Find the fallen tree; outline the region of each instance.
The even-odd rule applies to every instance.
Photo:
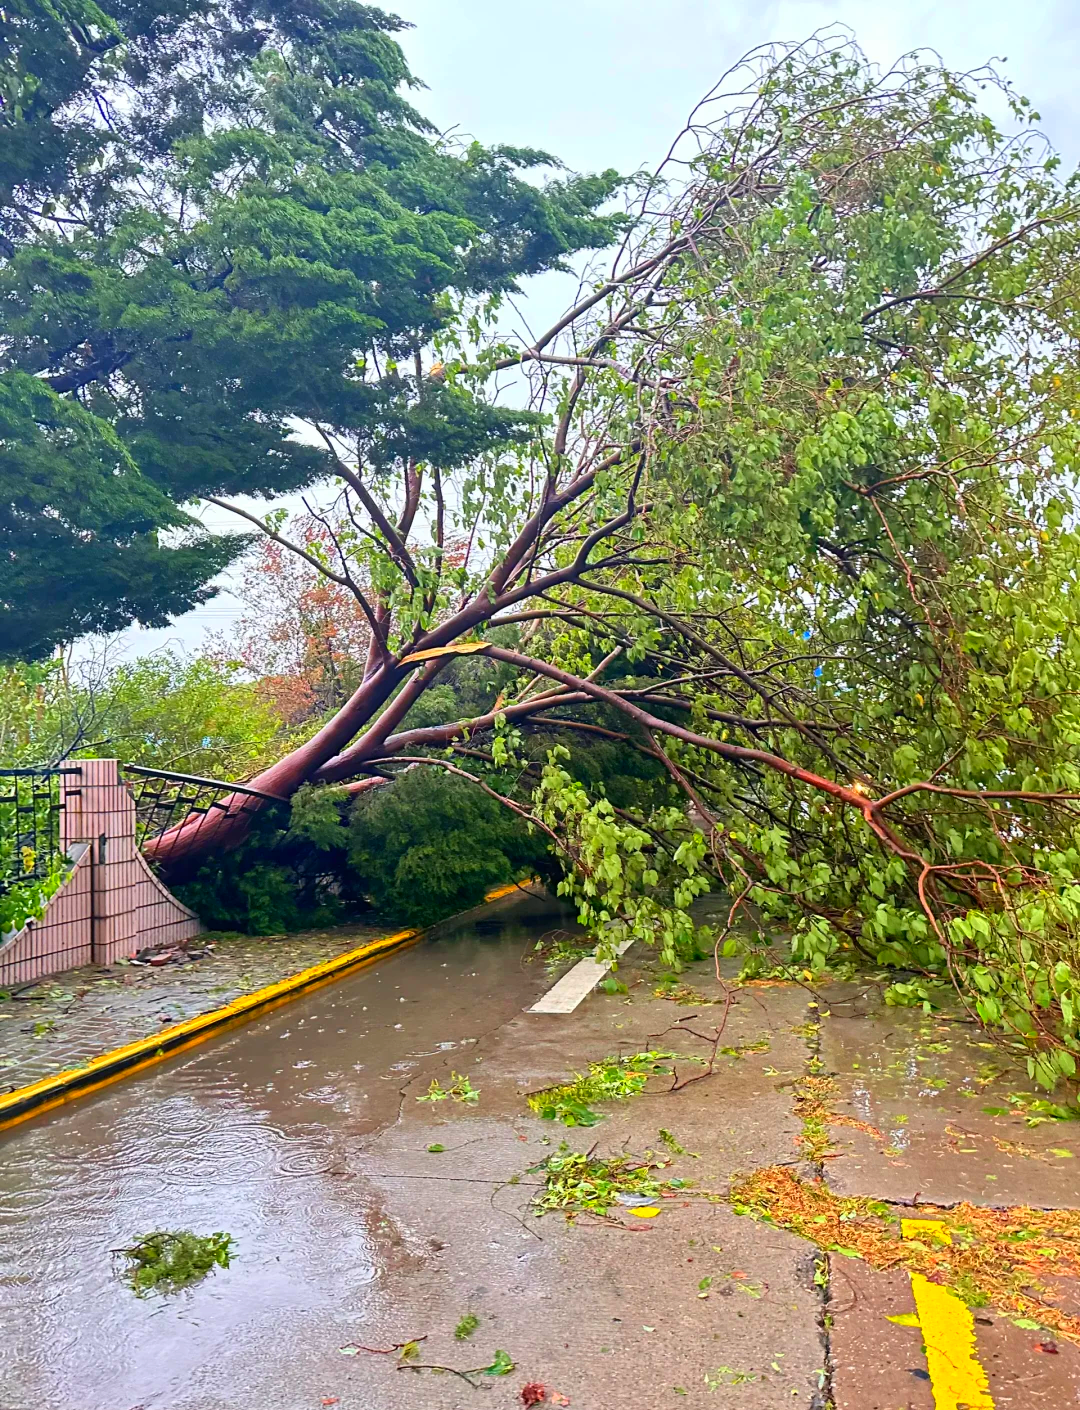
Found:
[[[523,345],[484,344],[478,317],[394,372],[413,435],[372,437],[341,421],[311,419],[338,481],[330,548],[309,560],[360,603],[371,635],[360,686],[308,741],[253,781],[279,797],[312,783],[372,789],[402,768],[440,768],[469,776],[547,833],[586,923],[608,942],[630,933],[657,941],[672,960],[693,929],[686,908],[700,891],[721,884],[732,896],[728,931],[751,899],[768,922],[790,928],[794,956],[814,973],[845,945],[910,973],[891,993],[898,1002],[930,1002],[929,980],[947,975],[974,1015],[1027,1045],[1032,1073],[1047,1086],[1074,1075],[1080,1043],[1080,768],[1080,587],[1073,487],[1078,446],[1077,266],[1080,196],[1011,94],[1018,133],[1002,138],[975,103],[988,73],[962,79],[916,57],[881,75],[849,43],[819,42],[753,53],[701,105],[645,195],[612,265],[548,331]],[[418,427],[445,416],[454,396],[475,398],[511,369],[526,382],[536,419],[527,443],[494,447],[455,466],[421,449]],[[600,731],[664,767],[683,804],[620,810],[568,771],[561,744]],[[414,722],[424,699],[464,657],[486,658],[500,685],[488,708],[469,718]],[[158,844],[176,873],[242,838],[247,818],[226,811],[199,827],[181,825]],[[300,554],[275,521],[231,505],[271,541]]]

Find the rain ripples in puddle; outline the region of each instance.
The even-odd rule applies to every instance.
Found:
[[[519,965],[541,928],[512,921],[482,940],[470,933],[413,950],[181,1057],[0,1137],[0,1405],[3,1410],[40,1410],[45,1404],[89,1410],[294,1409],[290,1385],[313,1355],[351,1340],[384,1300],[382,1268],[408,1254],[411,1233],[395,1228],[364,1179],[364,1137],[396,1119],[402,1085],[440,1071],[448,1055],[522,1009],[544,977]],[[174,1299],[137,1299],[115,1276],[110,1251],[161,1226],[232,1233],[237,1253],[231,1267]]]
[[[331,1302],[333,1289],[305,1255],[313,1240],[334,1241],[336,1265],[354,1291],[376,1277],[375,1252],[361,1211],[344,1211],[329,1175],[343,1161],[334,1135],[319,1127],[284,1129],[228,1111],[197,1110],[188,1094],[177,1093],[157,1103],[137,1100],[125,1111],[116,1111],[116,1097],[94,1105],[104,1124],[66,1119],[61,1137],[55,1125],[24,1130],[7,1148],[0,1178],[0,1287],[6,1308],[1,1403],[11,1410],[47,1403],[121,1409],[134,1403],[181,1405],[174,1392],[198,1363],[224,1354],[231,1336],[248,1334],[262,1318],[297,1307],[296,1264],[304,1263],[303,1308]],[[161,1225],[233,1232],[240,1256],[229,1272],[164,1305],[160,1300],[137,1301],[114,1277],[109,1251]],[[73,1398],[81,1382],[84,1398]]]

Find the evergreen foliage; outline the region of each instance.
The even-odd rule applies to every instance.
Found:
[[[0,549],[9,566],[0,595],[0,655],[41,656],[57,642],[139,620],[157,626],[206,598],[211,580],[245,546],[243,536],[209,534],[183,507],[201,495],[282,493],[305,486],[338,468],[328,448],[294,435],[295,422],[346,433],[377,470],[420,458],[448,470],[528,434],[533,418],[487,405],[466,389],[424,378],[417,359],[466,297],[493,298],[580,248],[607,244],[618,223],[595,213],[617,185],[615,176],[530,178],[555,160],[533,149],[457,146],[439,137],[401,94],[414,83],[394,36],[402,22],[351,0],[307,0],[299,7],[235,0],[176,0],[167,8],[67,0],[57,6],[16,5],[3,11],[0,130],[7,141],[0,176]]]
[[[144,477],[110,425],[73,400],[60,397],[47,383],[22,371],[13,369],[0,377],[0,559],[5,564],[0,597],[0,658],[45,656],[56,643],[94,631],[108,632],[139,618],[146,626],[161,626],[211,595],[202,586],[230,561],[240,543],[197,535],[172,546],[163,545],[158,530],[180,530],[190,520],[156,485]]]

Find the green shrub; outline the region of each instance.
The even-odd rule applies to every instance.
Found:
[[[409,925],[424,926],[480,903],[489,888],[538,872],[546,873],[552,864],[544,845],[510,810],[469,782],[431,767],[417,767],[399,777],[392,785],[359,795],[350,822],[350,860],[379,911]]]
[[[346,849],[350,837],[341,822],[343,790],[304,788],[296,795],[291,811],[276,807],[258,814],[248,839],[235,851],[213,855],[202,863],[194,877],[171,888],[211,929],[234,930],[253,935],[271,935],[344,923],[362,913],[368,905],[363,896],[361,880],[349,865]]]
[[[47,876],[15,880],[0,895],[0,939],[10,932],[21,930],[28,920],[37,920],[42,916],[51,898],[62,885],[67,869],[65,859],[58,856],[53,867]]]
[[[52,897],[62,884],[68,869],[68,860],[60,851],[37,850],[27,842],[35,839],[39,847],[51,835],[56,838],[49,821],[53,804],[48,793],[30,793],[17,788],[24,780],[7,779],[6,784],[15,786],[21,801],[17,805],[10,787],[8,800],[0,803],[0,937],[22,928],[28,920],[40,918]],[[32,807],[36,816],[32,821],[26,814]],[[50,849],[54,843],[46,841],[45,846]]]

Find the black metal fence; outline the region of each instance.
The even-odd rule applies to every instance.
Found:
[[[181,824],[185,840],[217,815],[256,812],[270,805],[277,806],[286,802],[274,795],[240,784],[222,782],[195,776],[134,765],[121,765],[121,773],[134,799],[136,814],[136,840],[141,849],[147,850],[154,866],[168,865],[172,848],[179,841]]]
[[[76,766],[52,768],[0,769],[0,894],[4,894],[20,881],[42,880],[52,872],[61,849],[61,817],[64,807],[64,775],[77,775],[82,771]]]

